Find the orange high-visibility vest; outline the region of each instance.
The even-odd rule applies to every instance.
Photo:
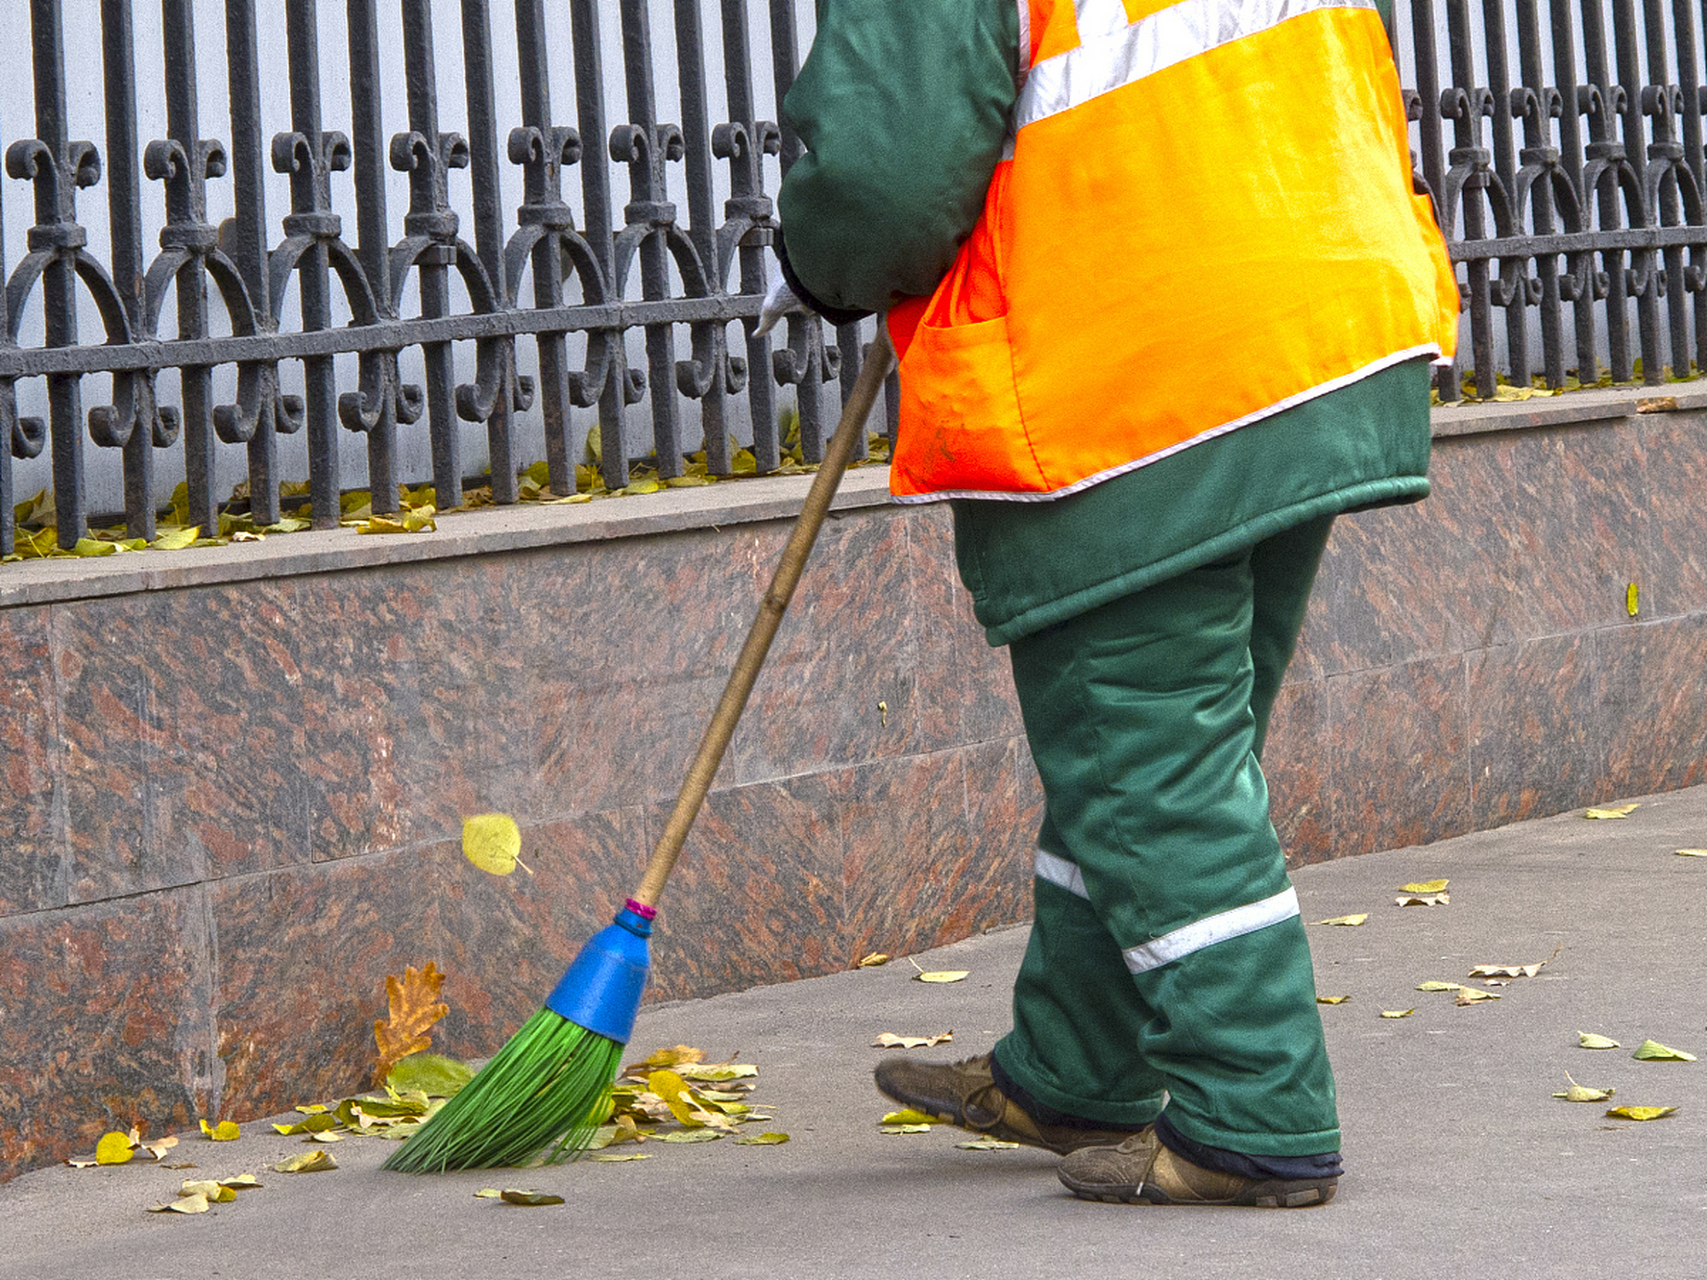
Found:
[[[1406,118],[1390,46],[1372,0],[1179,0],[1020,0],[1022,78],[1008,154],[997,166],[979,222],[936,292],[890,311],[903,391],[890,489],[902,502],[961,497],[1047,500],[1075,492],[1412,358],[1452,354],[1460,294],[1427,198],[1413,193]]]

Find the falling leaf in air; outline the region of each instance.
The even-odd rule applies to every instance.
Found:
[[[956,1143],[956,1148],[964,1150],[998,1150],[1017,1149],[1021,1144],[985,1136],[975,1139]]]
[[[1603,1089],[1583,1086],[1577,1083],[1567,1072],[1568,1090],[1561,1092],[1556,1092],[1551,1096],[1573,1102],[1596,1102],[1606,1100],[1617,1091],[1613,1088]]]
[[[501,1191],[500,1198],[504,1203],[526,1206],[539,1206],[556,1205],[566,1203],[561,1195],[518,1188],[506,1188]]]
[[[387,975],[386,982],[389,1007],[388,1019],[375,1021],[375,1037],[379,1055],[373,1074],[375,1084],[384,1082],[396,1064],[409,1055],[427,1050],[431,1047],[430,1028],[449,1013],[448,1006],[437,999],[445,975],[437,970],[435,962],[428,962],[421,970],[408,965],[402,977]]]
[[[162,1213],[196,1214],[209,1212],[209,1203],[205,1196],[198,1195],[183,1197],[175,1201],[148,1206],[145,1212]]]
[[[1438,894],[1446,890],[1450,880],[1443,878],[1426,881],[1409,883],[1398,887],[1398,892],[1409,894],[1422,895]]]
[[[857,963],[856,967],[866,968],[880,966],[887,963],[891,958],[890,954],[879,952],[872,952],[861,958]]]
[[[1454,1003],[1459,1006],[1466,1006],[1500,999],[1501,997],[1490,992],[1471,988],[1463,988],[1459,992]]]
[[[1707,849],[1699,848],[1681,848],[1674,851],[1676,856],[1707,858]]]
[[[1369,913],[1356,913],[1322,920],[1315,923],[1322,925],[1343,926],[1353,927],[1364,924],[1369,917]]]
[[[233,1121],[221,1121],[216,1127],[203,1118],[200,1122],[201,1131],[212,1141],[236,1141],[241,1135],[240,1127]]]
[[[1647,1038],[1633,1053],[1634,1059],[1648,1061],[1681,1061],[1692,1062],[1697,1060],[1696,1055],[1669,1047]]]
[[[1395,900],[1396,904],[1402,907],[1417,906],[1430,907],[1438,905],[1450,905],[1450,893],[1443,892],[1422,894],[1401,894]]]
[[[134,1157],[131,1141],[126,1134],[114,1131],[104,1134],[97,1143],[95,1163],[102,1165],[115,1165],[129,1162]]]
[[[735,1139],[735,1145],[762,1145],[767,1146],[780,1145],[789,1141],[789,1136],[786,1132],[771,1131]]]
[[[1634,1121],[1650,1121],[1674,1114],[1679,1109],[1674,1106],[1622,1106],[1607,1110],[1606,1117],[1626,1119]]]
[[[1619,806],[1600,808],[1590,808],[1585,810],[1584,818],[1594,820],[1613,820],[1624,819],[1640,805],[1634,803]]]
[[[877,1036],[872,1043],[872,1047],[909,1049],[921,1047],[933,1047],[939,1044],[951,1042],[954,1033],[950,1030],[930,1036],[911,1036],[885,1032]]]
[[[1399,1019],[1411,1016],[1415,1012],[1414,1008],[1399,1010],[1382,1010],[1379,1016],[1384,1019]]]
[[[1463,990],[1462,984],[1432,980],[1427,980],[1417,985],[1416,990],[1426,992],[1437,992],[1458,991]]]
[[[1621,1047],[1617,1041],[1599,1034],[1584,1032],[1578,1029],[1579,1043],[1580,1047],[1587,1049],[1613,1049]]]
[[[332,1154],[323,1150],[316,1150],[290,1157],[272,1166],[275,1171],[283,1173],[304,1173],[336,1169],[338,1166]]]
[[[464,818],[462,840],[464,856],[478,868],[493,875],[508,876],[519,865],[528,870],[520,861],[521,835],[515,820],[509,814],[490,813]]]
[[[1323,996],[1319,995],[1315,998],[1318,1004],[1336,1005],[1345,1003],[1350,999],[1350,995],[1328,996]]]

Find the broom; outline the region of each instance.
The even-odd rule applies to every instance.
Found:
[[[383,1163],[386,1170],[420,1173],[521,1164],[549,1145],[551,1162],[578,1154],[609,1115],[609,1092],[634,1023],[650,967],[648,943],[657,902],[716,773],[894,356],[882,324],[825,452],[777,568],[638,888],[612,922],[585,945],[540,1009],[473,1078]]]

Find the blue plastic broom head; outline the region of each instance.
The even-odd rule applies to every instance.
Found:
[[[586,943],[544,1005],[565,1019],[614,1042],[626,1044],[630,1038],[649,972],[649,942],[655,910],[630,898],[614,920]]]

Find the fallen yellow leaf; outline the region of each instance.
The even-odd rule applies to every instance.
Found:
[[[980,1138],[956,1143],[956,1148],[964,1150],[999,1150],[1016,1149],[1022,1144],[1000,1140],[986,1136]]]
[[[211,1203],[225,1203],[233,1201],[237,1198],[235,1189],[222,1186],[219,1182],[212,1180],[184,1180],[180,1190],[180,1197],[186,1197],[196,1195],[202,1196]]]
[[[491,874],[503,876],[511,874],[518,864],[521,842],[519,827],[509,814],[489,813],[464,818],[462,840],[464,856],[478,868]]]
[[[260,1189],[263,1185],[255,1175],[249,1174],[244,1174],[218,1181],[220,1186],[236,1191],[252,1189]]]
[[[1427,895],[1439,893],[1446,889],[1449,883],[1448,879],[1443,878],[1426,881],[1410,883],[1398,887],[1398,891],[1402,893]]]
[[[856,967],[876,967],[887,963],[891,958],[889,954],[880,952],[872,952],[861,958],[857,963]]]
[[[936,1117],[913,1108],[904,1108],[884,1114],[878,1124],[882,1125],[923,1125],[928,1126],[940,1123]]]
[[[1437,905],[1450,905],[1450,893],[1440,892],[1424,894],[1402,894],[1396,898],[1396,904],[1403,907],[1414,906],[1431,907]]]
[[[1632,1054],[1635,1059],[1649,1061],[1681,1061],[1692,1062],[1697,1060],[1696,1055],[1669,1047],[1647,1038]]]
[[[1364,924],[1369,917],[1369,913],[1356,913],[1317,921],[1316,924],[1338,926],[1358,926]]]
[[[1490,992],[1471,988],[1462,988],[1457,995],[1455,1002],[1458,1006],[1464,1006],[1501,999],[1501,997]]]
[[[749,1136],[740,1137],[735,1140],[735,1145],[780,1145],[789,1141],[789,1136],[786,1132],[772,1131]]]
[[[598,1151],[583,1158],[597,1162],[625,1162],[651,1158],[651,1154],[643,1152],[620,1152]]]
[[[1384,1019],[1399,1019],[1411,1016],[1415,1012],[1414,1008],[1400,1010],[1382,1010],[1379,1016]]]
[[[1698,857],[1707,858],[1707,849],[1699,848],[1681,848],[1674,851],[1677,856],[1694,857]]]
[[[661,1141],[674,1144],[692,1144],[720,1140],[724,1135],[720,1130],[701,1127],[661,1135]]]
[[[145,1212],[162,1213],[168,1212],[184,1214],[196,1214],[208,1212],[209,1204],[205,1196],[195,1195],[181,1198],[172,1202],[153,1205],[146,1208]]]
[[[1627,1119],[1634,1121],[1650,1121],[1674,1114],[1679,1109],[1674,1106],[1621,1106],[1609,1110],[1605,1113],[1607,1117]]]
[[[1415,989],[1425,992],[1435,992],[1458,991],[1463,989],[1462,984],[1432,980],[1428,980],[1419,984]]]
[[[316,1150],[288,1158],[271,1166],[275,1171],[285,1173],[302,1173],[337,1169],[338,1166],[332,1154],[323,1150]]]
[[[186,527],[181,526],[160,531],[155,540],[148,545],[153,549],[172,550],[187,548],[199,538],[201,530],[199,525]]]
[[[1585,810],[1584,818],[1594,820],[1613,820],[1625,818],[1639,806],[1636,802],[1619,806],[1600,808],[1590,808]]]
[[[131,1141],[125,1133],[110,1132],[103,1135],[97,1144],[95,1163],[102,1165],[115,1165],[129,1162],[134,1157]]]
[[[886,1135],[892,1135],[922,1133],[929,1132],[932,1126],[928,1124],[917,1123],[910,1124],[884,1125],[879,1127],[879,1133]]]
[[[1330,996],[1323,996],[1319,995],[1315,998],[1318,1004],[1336,1005],[1344,1003],[1350,999],[1350,995]]]
[[[911,1036],[885,1032],[878,1035],[872,1043],[872,1047],[909,1049],[920,1047],[931,1047],[952,1041],[954,1033],[950,1030],[931,1036]]]
[[[713,1082],[724,1082],[755,1077],[759,1074],[757,1067],[751,1064],[731,1063],[709,1065],[684,1065],[678,1068],[678,1073],[686,1079]]]
[[[1614,1049],[1622,1046],[1617,1041],[1598,1034],[1579,1031],[1579,1046],[1588,1049]]]
[[[922,971],[915,975],[915,980],[927,983],[938,984],[945,984],[959,982],[969,976],[969,971]]]
[[[518,1188],[510,1188],[501,1190],[500,1199],[505,1203],[527,1206],[541,1206],[565,1204],[564,1198],[559,1195]]]
[[[235,1141],[241,1136],[240,1129],[236,1123],[231,1121],[222,1121],[216,1126],[210,1124],[207,1120],[203,1119],[200,1123],[201,1130],[210,1139],[214,1141]]]
[[[1573,1102],[1596,1102],[1605,1100],[1614,1094],[1616,1090],[1612,1088],[1603,1089],[1581,1086],[1567,1072],[1568,1090],[1561,1092],[1556,1092],[1551,1096]]]

